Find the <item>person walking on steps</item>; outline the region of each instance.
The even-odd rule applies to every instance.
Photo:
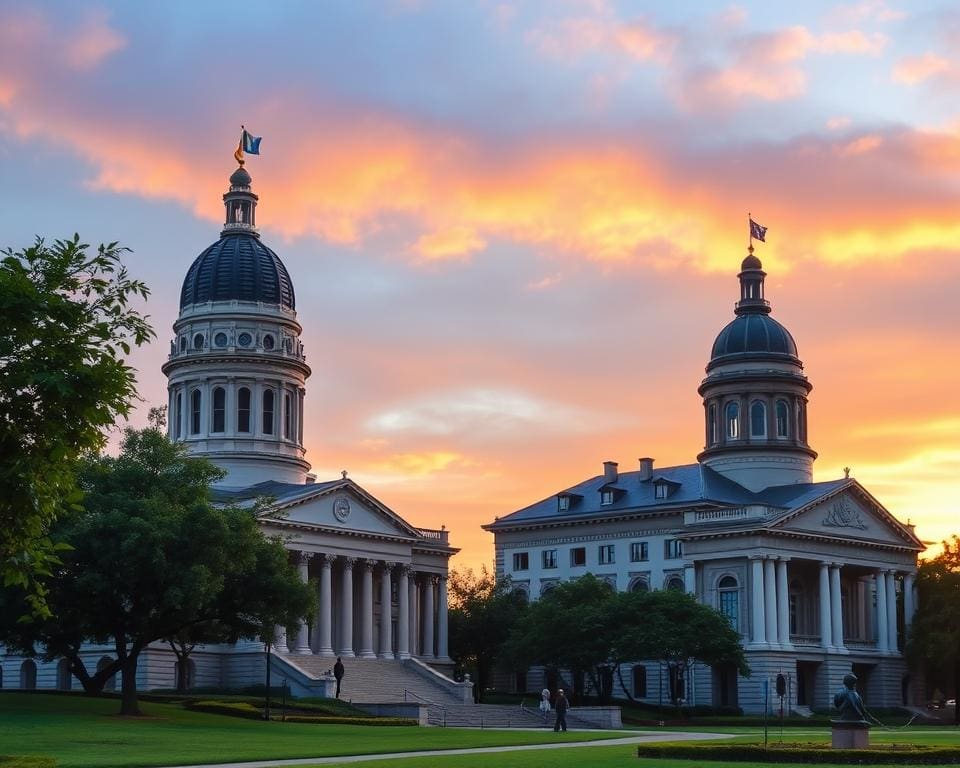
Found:
[[[555,732],[559,732],[562,729],[565,733],[567,730],[566,715],[569,708],[569,702],[565,696],[563,689],[558,689],[555,702],[556,718],[554,729]]]
[[[335,697],[339,699],[341,690],[341,684],[344,674],[344,666],[341,657],[338,657],[334,666],[334,676],[336,680],[336,692]]]

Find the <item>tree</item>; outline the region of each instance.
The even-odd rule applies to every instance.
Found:
[[[20,587],[25,593],[30,612],[45,612],[41,579],[57,561],[48,533],[57,515],[79,502],[73,463],[84,451],[98,450],[105,443],[104,429],[129,412],[135,396],[135,371],[125,360],[132,344],[141,345],[154,335],[145,317],[129,305],[134,298],[147,298],[149,291],[142,282],[130,279],[119,257],[127,250],[114,243],[100,246],[93,256],[76,234],[72,240],[57,240],[50,247],[39,237],[32,246],[19,251],[0,250],[0,315],[4,319],[0,345],[0,579],[5,587]]]
[[[127,431],[119,458],[99,457],[85,462],[78,485],[85,491],[82,511],[59,521],[53,535],[70,546],[50,581],[49,595],[53,616],[0,628],[0,640],[16,649],[41,653],[46,660],[64,655],[87,691],[97,691],[115,672],[122,672],[121,714],[138,715],[136,676],[139,655],[152,642],[186,637],[188,644],[259,637],[264,626],[295,623],[309,614],[314,600],[310,586],[301,582],[280,540],[265,538],[257,520],[258,510],[212,505],[208,486],[223,473],[204,459],[188,457],[183,446],[171,443],[158,430]],[[82,641],[113,644],[117,660],[90,676],[79,654]]]
[[[452,570],[449,579],[449,639],[451,656],[460,667],[475,669],[474,697],[477,701],[481,701],[489,682],[491,672],[496,662],[501,656],[511,627],[526,612],[526,596],[514,588],[509,578],[497,580],[484,567],[477,575],[470,568],[464,571]]]
[[[920,561],[917,576],[917,607],[912,624],[909,628],[906,647],[907,656],[914,665],[922,665],[936,674],[929,679],[952,680],[954,698],[960,690],[960,538],[955,534],[950,541],[943,541],[943,550],[935,559]],[[960,725],[960,706],[954,710],[954,723]]]

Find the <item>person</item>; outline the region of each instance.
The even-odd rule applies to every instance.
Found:
[[[336,680],[336,692],[335,697],[339,699],[341,690],[341,684],[344,674],[344,666],[341,657],[338,657],[334,666],[334,676]]]
[[[846,674],[843,679],[844,688],[834,696],[834,706],[840,711],[838,720],[842,722],[867,722],[867,715],[860,696],[855,687],[857,683],[857,677],[852,674]]]
[[[550,696],[550,691],[547,687],[542,690],[540,705],[539,703],[539,708],[543,716],[544,720],[546,720],[547,714],[551,711]]]
[[[565,733],[567,731],[566,714],[569,707],[569,703],[564,693],[563,689],[558,689],[555,703],[556,715],[556,720],[554,728],[555,733],[562,729]]]

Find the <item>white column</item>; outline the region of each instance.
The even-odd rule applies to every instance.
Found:
[[[843,642],[842,601],[841,595],[840,576],[841,565],[834,563],[830,567],[831,620],[833,645],[840,650],[844,647]]]
[[[418,649],[419,607],[418,594],[417,575],[411,571],[408,586],[409,610],[409,644],[411,656],[419,656]]]
[[[309,642],[309,629],[306,619],[301,619],[298,629],[295,653],[302,654],[310,654],[311,650]],[[309,562],[311,555],[305,552],[300,552],[298,558],[298,566],[300,578],[306,584],[309,580]]]
[[[384,562],[381,574],[381,583],[380,597],[381,601],[379,658],[393,658],[392,645],[392,594],[391,571],[395,564],[391,562]]]
[[[777,601],[775,575],[775,560],[767,557],[764,561],[764,605],[766,636],[768,644],[779,644],[777,617]]]
[[[766,643],[764,608],[764,585],[763,562],[762,558],[754,555],[751,559],[751,587],[752,639],[754,644],[762,644]]]
[[[695,569],[695,565],[692,563],[684,566],[684,584],[685,592],[688,594],[694,595],[696,590]]]
[[[274,650],[275,652],[285,654],[289,652],[287,641],[287,632],[286,627],[278,624],[275,628]]]
[[[916,608],[914,596],[914,573],[908,572],[904,574],[903,585],[905,625],[908,631],[912,623]]]
[[[353,568],[356,558],[342,557],[342,563],[340,633],[340,649],[338,655],[345,657],[351,657],[355,655],[353,649]]]
[[[439,577],[437,623],[437,654],[438,658],[445,660],[449,658],[448,651],[448,609],[447,578],[445,575]]]
[[[893,569],[885,573],[886,583],[888,646],[891,653],[898,653],[897,613],[896,592],[896,573]]]
[[[365,658],[376,658],[373,648],[373,575],[374,563],[371,559],[363,562],[361,592],[361,635],[359,656]]]
[[[436,576],[426,574],[423,580],[423,600],[421,614],[423,624],[422,635],[422,658],[434,658],[434,588]]]
[[[819,565],[819,598],[820,616],[821,644],[825,650],[831,647],[833,643],[832,637],[831,618],[829,564],[822,561]]]
[[[787,558],[781,557],[776,564],[777,605],[778,634],[780,642],[783,646],[789,646],[791,643],[790,639],[789,594],[787,567]]]
[[[333,656],[332,635],[332,562],[331,556],[324,556],[321,565],[319,593],[318,638],[317,653],[324,656]]]
[[[888,645],[889,637],[887,629],[887,613],[886,582],[884,571],[879,568],[875,573],[876,603],[876,627],[875,637],[878,651],[882,653],[888,651]]]
[[[410,657],[410,606],[408,577],[410,569],[408,565],[403,564],[399,565],[398,596],[397,658],[405,659]]]

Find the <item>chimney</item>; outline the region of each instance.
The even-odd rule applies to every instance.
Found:
[[[618,480],[618,463],[614,461],[606,461],[603,463],[604,471],[604,479],[606,484],[614,483]]]
[[[644,457],[639,459],[639,480],[642,482],[652,480],[654,458]]]

